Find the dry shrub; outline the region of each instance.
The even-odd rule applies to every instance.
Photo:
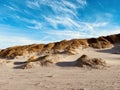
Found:
[[[101,49],[102,48],[108,48],[112,46],[112,44],[106,39],[102,37],[97,38],[99,39],[94,38],[88,39],[89,46],[95,48]]]
[[[2,60],[0,60],[0,65],[3,65],[5,62]]]
[[[0,60],[0,65],[2,65],[13,64],[13,62],[8,60]]]
[[[39,62],[29,62],[22,66],[23,69],[28,69],[36,67],[40,67],[41,65],[41,63]]]
[[[49,51],[50,50],[54,47],[55,43],[51,43],[44,45],[44,47],[43,51]]]
[[[41,60],[41,65],[44,66],[49,66],[53,64],[54,62],[51,60],[43,60],[42,62]]]
[[[79,58],[78,59],[76,62],[76,66],[83,67],[98,68],[96,69],[103,67],[107,66],[106,65],[106,62],[100,58],[90,58],[86,55],[83,55]]]
[[[120,34],[113,34],[115,35],[110,35],[103,38],[105,38],[113,44],[120,43]]]
[[[75,51],[76,50],[71,48],[67,50],[66,53],[73,55],[77,54],[77,52]]]
[[[38,57],[39,58],[34,57],[34,56],[29,58],[27,61],[27,62],[24,66],[25,69],[27,69],[41,66],[50,66],[54,64],[55,62],[53,58],[51,57],[53,56],[47,55],[46,56]]]
[[[31,62],[35,61],[38,57],[37,56],[34,56],[30,57],[27,61],[27,62]]]

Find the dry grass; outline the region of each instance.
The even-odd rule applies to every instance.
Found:
[[[77,64],[76,65],[80,67],[87,67],[94,68],[98,69],[106,66],[106,62],[100,58],[90,58],[86,55],[82,55],[77,61]]]
[[[95,38],[85,39],[76,39],[68,40],[64,40],[60,42],[51,43],[47,44],[34,44],[30,45],[20,46],[11,47],[6,49],[0,50],[0,58],[14,59],[14,58],[18,56],[22,56],[28,54],[36,53],[43,54],[43,53],[47,55],[47,54],[54,53],[60,53],[66,51],[68,51],[69,53],[70,50],[75,51],[73,50],[79,47],[88,48],[86,47],[99,48],[107,48],[112,46],[112,44],[119,43],[120,43],[120,34],[115,34],[117,35],[112,35],[104,37]]]
[[[57,62],[58,62],[59,59],[61,59],[59,55],[55,54],[51,55],[47,55],[40,57],[33,56],[29,58],[23,68],[27,69],[37,67],[43,66],[42,67],[46,66],[50,66]]]

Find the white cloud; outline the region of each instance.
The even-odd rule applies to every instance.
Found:
[[[43,26],[41,22],[34,19],[30,20],[31,19],[24,18],[17,16],[16,17],[16,18],[22,21],[33,25],[26,26],[28,27],[28,28],[36,30],[41,30],[42,26]]]
[[[86,0],[77,0],[78,3],[83,7],[87,5],[87,4]]]
[[[93,23],[92,26],[95,27],[102,27],[107,25],[109,23],[107,22],[100,22],[96,23]]]
[[[33,2],[32,1],[28,1],[26,2],[28,7],[30,8],[34,8],[37,7],[38,9],[39,5],[39,4],[37,0]]]
[[[9,5],[3,5],[6,7],[14,11],[17,10],[15,8]]]
[[[50,15],[52,14],[45,16],[46,15],[41,16],[44,17],[46,21],[44,22],[43,23],[42,25],[35,23],[34,27],[32,26],[28,26],[28,28],[35,29],[40,29],[41,27],[45,27],[44,25],[48,24],[52,26],[53,27],[55,28],[53,29],[57,29],[58,24],[64,25],[63,26],[67,29],[75,30],[79,30],[81,29],[82,31],[82,27],[80,23],[78,21],[80,20],[75,20],[74,17],[77,18],[77,9],[80,8],[84,8],[87,4],[86,0],[75,0],[74,3],[72,1],[66,0],[59,0],[61,1],[55,0],[52,1],[48,0],[34,0],[32,1],[28,0],[26,3],[26,4],[29,8],[33,8],[38,10],[42,8],[40,8],[41,6],[42,5],[49,6],[55,14],[53,15],[54,14]],[[48,23],[46,23],[47,20]]]
[[[93,32],[97,35],[95,36],[103,36],[115,34],[120,34],[120,27],[119,29],[115,29],[107,30],[101,30]]]
[[[4,48],[12,46],[21,45],[31,44],[36,43],[46,43],[55,41],[59,41],[65,39],[81,38],[85,38],[94,37],[107,35],[120,33],[120,27],[117,27],[113,29],[112,27],[112,29],[102,30],[95,30],[95,31],[91,33],[91,32],[89,33],[88,31],[87,33],[82,31],[76,30],[77,31],[73,30],[46,30],[42,32],[43,36],[41,37],[38,38],[38,37],[34,39],[32,39],[33,37],[30,38],[30,34],[29,36],[25,36],[29,34],[27,34],[22,36],[17,33],[14,32],[14,34],[10,32],[12,31],[10,30],[14,31],[19,30],[15,28],[11,28],[10,26],[0,25],[1,28],[0,29],[1,36],[0,37],[0,48]],[[91,25],[95,26],[91,28],[95,29],[93,28],[96,27],[100,27],[102,24],[102,26],[106,25],[105,23],[101,24],[103,23],[97,23],[99,24],[92,23]],[[5,31],[9,32],[6,35]],[[39,35],[37,34],[36,34],[37,36]],[[40,38],[40,40],[38,39]]]
[[[43,25],[39,22],[34,20],[33,19],[30,23],[34,24],[34,26],[28,26],[28,28],[37,30],[41,30],[42,26]]]
[[[81,34],[75,31],[67,30],[63,31],[51,30],[48,32],[44,32],[50,35],[54,35],[60,37],[60,36],[66,38],[64,37],[77,38],[83,35],[81,35]]]
[[[74,29],[75,27],[80,28],[80,26],[77,22],[77,21],[68,17],[62,17],[58,16],[60,17],[53,17],[55,18],[50,17],[49,19],[49,17],[45,17],[45,18],[53,27],[57,29],[57,25],[60,24],[64,26],[69,29]]]
[[[98,28],[105,27],[110,23],[106,22],[92,22],[94,23],[87,22],[83,22],[84,26],[84,30],[83,28],[84,31],[86,29],[92,33]]]
[[[7,3],[9,4],[4,4],[4,6],[11,10],[15,12],[22,12],[21,7],[17,6],[18,5],[11,2]]]
[[[87,3],[86,0],[78,0],[74,1],[78,3],[77,4],[73,3],[68,0],[60,0],[62,1],[54,0],[53,1],[47,0],[40,0],[30,1],[28,0],[26,3],[26,4],[29,8],[40,9],[41,4],[42,5],[45,5],[51,7],[54,12],[54,13],[64,15],[62,14],[66,14],[69,15],[67,14],[76,15],[76,9],[78,8],[82,8],[80,7],[84,8],[85,7]]]
[[[44,39],[46,38],[44,37],[40,39],[36,38],[37,39],[33,39],[33,37],[31,37],[32,32],[31,34],[29,33],[30,34],[24,33],[23,33],[25,30],[22,32],[21,33],[21,29],[16,28],[6,25],[4,25],[0,24],[0,35],[1,33],[0,38],[0,44],[1,42],[0,46],[0,50],[2,48],[6,48],[11,46],[22,45],[30,44],[37,43],[46,43],[48,42]]]
[[[69,30],[65,30],[61,31],[57,30],[50,30],[46,32],[43,32],[48,35],[49,35],[48,39],[51,38],[52,38],[52,41],[59,41],[64,39],[68,39],[69,41],[69,39],[80,38],[84,38],[93,37],[93,35],[89,34],[91,35],[85,34],[87,33],[77,31]]]
[[[73,9],[76,9],[78,7],[76,5],[68,1],[62,0],[62,1],[64,5]]]
[[[55,28],[56,29],[60,29],[56,27],[60,24],[64,26],[65,27],[67,27],[65,28],[73,31],[84,32],[91,32],[92,33],[95,29],[96,28],[103,27],[108,25],[108,22],[82,22],[77,20],[70,17],[64,17],[59,16],[55,17],[44,17],[49,23],[49,24]]]
[[[9,36],[9,39],[8,37],[4,35],[5,36],[0,36],[0,41],[1,45],[0,43],[0,48],[5,48],[18,45],[18,46],[21,45],[25,45],[37,43],[47,43],[45,41],[39,40],[35,40],[24,37],[13,36]]]
[[[13,18],[16,20],[18,20],[26,25],[27,29],[40,30],[42,31],[39,31],[34,31],[37,36],[37,37],[35,37],[36,40],[29,38],[31,36],[26,33],[24,34],[26,35],[20,36],[25,33],[23,33],[18,35],[17,31],[21,32],[21,30],[17,28],[5,27],[7,26],[0,25],[0,29],[2,33],[0,37],[0,43],[1,41],[0,47],[4,47],[16,45],[30,44],[33,43],[44,43],[44,41],[48,41],[47,42],[65,39],[79,38],[90,37],[95,35],[96,36],[111,34],[119,33],[120,32],[120,28],[113,30],[113,28],[112,27],[109,31],[107,28],[108,27],[113,24],[110,22],[113,16],[112,14],[105,12],[107,13],[98,13],[92,16],[87,17],[85,18],[90,18],[90,20],[83,20],[79,17],[80,15],[81,17],[80,12],[78,17],[78,8],[80,9],[84,9],[87,5],[87,0],[73,0],[75,2],[73,3],[72,4],[72,0],[31,0],[26,0],[26,6],[30,8],[28,9],[29,8],[21,9],[21,8],[18,4],[18,7],[16,4],[10,3],[10,5],[4,5],[11,10],[15,10],[15,12],[18,12],[22,14],[24,13],[27,17],[27,15],[31,17],[31,19],[25,17],[21,15],[22,16],[16,16],[20,14],[15,13],[12,17]],[[46,11],[45,14],[41,7],[42,5],[47,6],[49,7],[52,12],[54,12],[54,14],[50,14],[52,13],[46,15]],[[64,29],[60,30],[59,26],[61,26],[65,27]],[[105,27],[106,27],[106,31],[105,28],[103,29],[105,30],[100,30],[101,26],[102,28]],[[38,12],[36,13],[32,12],[31,10]],[[101,7],[102,7],[101,3],[98,2]],[[3,34],[7,31],[7,35]],[[46,27],[48,26],[52,26],[52,30],[51,27]],[[39,32],[40,35],[38,36],[38,32]],[[38,40],[38,38],[42,39],[40,40]],[[42,13],[39,11],[43,11],[43,12]],[[10,35],[10,38],[7,37]],[[91,19],[92,17],[92,21],[91,23]],[[13,30],[12,32],[10,31]],[[29,36],[24,36],[27,35]],[[41,37],[39,37],[40,36],[41,34]],[[94,16],[94,20],[93,18]],[[13,33],[13,37],[12,35]]]

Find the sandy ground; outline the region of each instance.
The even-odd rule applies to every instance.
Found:
[[[0,65],[0,90],[120,90],[120,54],[113,54],[111,53],[115,50],[111,51],[111,49],[97,50],[89,49],[84,50],[80,51],[80,54],[75,55],[65,56],[64,57],[60,62],[53,66],[47,67],[43,67],[28,69],[22,70],[24,69],[13,68],[16,67],[20,64],[15,64],[9,63],[6,65]],[[71,62],[74,61],[82,55],[83,54],[85,54],[89,56],[90,57],[94,57],[101,58],[104,60],[106,60],[108,67],[107,67],[103,69],[86,69],[78,67],[73,67]],[[14,60],[14,62],[23,62],[24,60],[25,59],[22,59],[18,60]]]

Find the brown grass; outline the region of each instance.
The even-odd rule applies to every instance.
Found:
[[[76,65],[80,67],[85,67],[96,68],[99,69],[97,68],[105,67],[106,66],[106,62],[100,58],[90,58],[86,55],[82,55],[77,61],[77,64]]]
[[[17,46],[4,49],[0,51],[0,58],[14,59],[17,56],[22,56],[28,54],[36,53],[40,54],[44,54],[46,55],[52,53],[59,53],[68,51],[69,52],[70,50],[75,51],[73,50],[79,47],[85,48],[89,47],[96,48],[100,49],[98,48],[107,48],[112,46],[112,44],[119,43],[120,43],[120,34],[115,34],[117,35],[112,35],[104,37],[95,38],[85,39],[79,39],[65,40],[58,42],[46,44],[36,44],[21,46]]]

